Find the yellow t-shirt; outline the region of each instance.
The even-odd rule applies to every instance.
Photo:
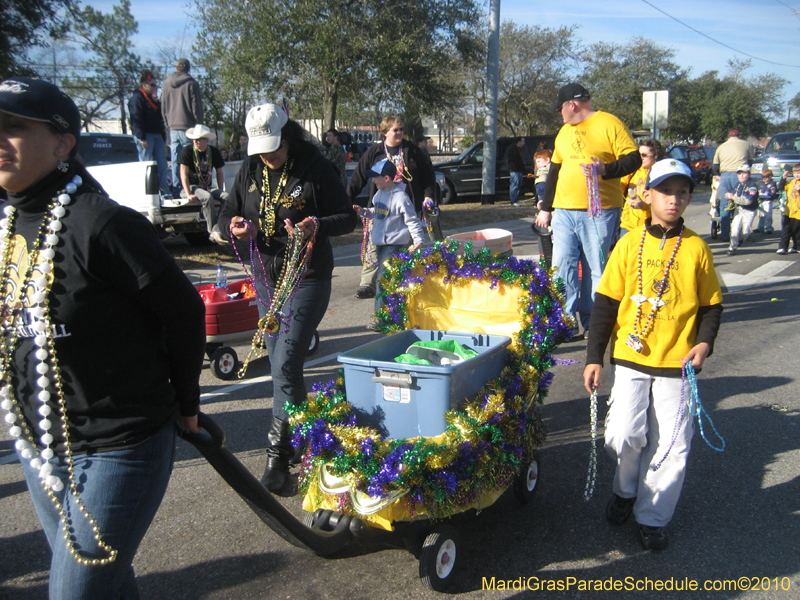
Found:
[[[788,218],[796,219],[800,219],[800,182],[797,178],[788,182],[785,187],[787,201],[786,204],[785,213]]]
[[[650,205],[644,204],[642,208],[635,209],[629,205],[627,199],[634,195],[637,199],[642,200],[642,196],[644,191],[649,171],[650,170],[642,166],[630,176],[623,177],[620,181],[625,200],[622,209],[620,227],[630,231],[641,225],[644,225],[645,221],[651,214]],[[627,194],[627,190],[631,187],[636,188],[631,194]]]
[[[653,368],[681,368],[681,361],[695,344],[697,311],[700,306],[709,306],[722,303],[721,289],[714,267],[712,254],[708,246],[696,233],[686,227],[667,280],[666,289],[661,298],[662,305],[655,314],[648,334],[642,338],[644,349],[642,353],[637,353],[626,345],[627,336],[633,332],[634,321],[637,317],[637,303],[630,297],[638,295],[638,256],[644,225],[623,236],[611,254],[597,291],[620,302],[616,323],[611,337],[612,355],[615,360],[622,360]],[[642,295],[646,297],[637,324],[637,333],[641,333],[651,313],[668,262],[677,242],[678,236],[666,239],[663,249],[659,249],[661,239],[647,233],[642,256]]]
[[[624,156],[638,150],[627,128],[617,117],[602,111],[598,111],[577,125],[564,124],[556,137],[552,162],[561,164],[553,205],[554,208],[569,209],[588,209],[588,203],[585,178],[580,167],[580,163],[591,163],[593,155],[605,164],[613,162]],[[599,185],[603,208],[620,208],[624,202],[618,179],[601,179]]]

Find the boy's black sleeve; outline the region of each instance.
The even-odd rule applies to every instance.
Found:
[[[722,304],[715,304],[708,306],[703,306],[699,307],[697,315],[696,326],[697,331],[696,338],[696,344],[703,343],[708,343],[710,347],[709,356],[713,353],[715,339],[719,330],[723,308]],[[592,316],[592,324],[594,323]]]
[[[598,364],[602,366],[606,348],[611,337],[617,318],[620,302],[598,292],[593,307],[590,320],[591,324],[587,346],[587,353],[586,364]]]

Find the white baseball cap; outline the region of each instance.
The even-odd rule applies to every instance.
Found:
[[[690,188],[690,193],[694,187],[694,182],[691,175],[691,168],[684,163],[675,159],[667,158],[656,162],[649,171],[648,178],[645,189],[650,189],[657,186],[662,182],[667,179],[674,176],[682,176],[689,180]]]
[[[245,128],[249,138],[247,149],[249,156],[274,152],[280,147],[281,135],[281,130],[288,120],[288,116],[279,105],[269,103],[251,108],[246,116]]]

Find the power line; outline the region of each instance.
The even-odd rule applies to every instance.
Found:
[[[733,51],[753,59],[773,65],[795,68],[800,68],[800,65],[794,65],[776,62],[761,58],[740,50],[713,38],[662,10],[647,0],[641,0],[646,4],[673,20],[702,36],[716,43]]]

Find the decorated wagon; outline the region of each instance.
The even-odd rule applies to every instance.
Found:
[[[571,334],[572,320],[562,311],[563,293],[540,263],[492,254],[488,248],[473,254],[472,244],[446,241],[412,254],[397,254],[391,260],[384,276],[385,305],[376,315],[381,330],[389,336],[340,355],[344,368],[339,379],[315,386],[302,406],[287,406],[294,431],[293,444],[305,447],[299,481],[306,517],[301,524],[248,473],[224,448],[224,436],[205,415],[200,424],[211,433],[211,439],[184,433],[263,520],[288,541],[322,555],[332,554],[348,543],[420,544],[420,577],[428,587],[441,591],[453,581],[459,533],[447,520],[454,515],[491,506],[509,486],[523,503],[529,502],[538,484],[539,462],[536,450],[546,437],[539,411],[550,383],[554,348]]]

